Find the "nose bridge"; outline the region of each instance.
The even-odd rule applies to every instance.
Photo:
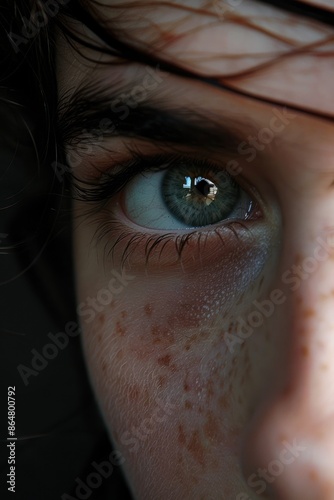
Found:
[[[279,321],[274,317],[271,327],[272,333],[276,338],[282,337],[284,366],[271,375],[281,382],[272,384],[273,390],[253,420],[244,438],[244,454],[245,476],[248,486],[262,498],[269,498],[280,500],[319,499],[334,500],[334,474],[332,468],[334,461],[334,226],[329,225],[330,219],[321,224],[318,220],[310,218],[308,230],[301,227],[297,230],[293,222],[287,231],[280,269],[280,283],[284,288],[287,300],[281,313],[284,317]],[[258,490],[254,489],[254,484],[258,484]]]
[[[309,414],[321,408],[330,413],[334,412],[334,393],[329,382],[334,380],[334,314],[334,228],[327,227],[315,228],[303,237],[291,238],[291,254],[294,258],[291,266],[282,274],[282,281],[289,286],[289,320],[287,324],[288,352],[290,367],[286,390]]]

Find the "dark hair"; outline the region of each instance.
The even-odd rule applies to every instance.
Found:
[[[23,269],[29,269],[39,255],[39,266],[33,266],[32,279],[38,282],[38,287],[46,290],[43,296],[47,306],[57,318],[62,317],[74,307],[71,267],[69,236],[71,229],[68,215],[70,211],[70,197],[67,183],[59,183],[51,166],[57,161],[66,163],[60,139],[57,134],[57,90],[55,68],[55,30],[60,30],[70,43],[77,42],[101,52],[101,46],[81,38],[71,25],[71,20],[78,20],[90,28],[108,47],[105,51],[114,56],[113,64],[123,64],[129,60],[152,66],[159,65],[160,69],[188,78],[201,80],[229,91],[251,97],[249,93],[234,89],[224,75],[217,75],[209,78],[186,69],[180,65],[165,60],[157,53],[152,52],[149,47],[139,46],[129,32],[125,38],[112,22],[108,22],[108,30],[98,16],[99,0],[58,0],[52,3],[57,7],[50,11],[50,3],[42,0],[8,0],[0,12],[3,29],[2,52],[1,58],[3,67],[0,94],[3,111],[6,117],[6,138],[13,142],[13,128],[20,129],[20,148],[30,143],[35,154],[31,167],[35,174],[33,191],[26,190],[24,209],[18,216],[20,223],[14,222],[15,230],[11,227],[12,243],[20,253]],[[287,0],[259,0],[264,3],[321,23],[327,26],[334,26],[334,12],[324,7],[312,6],[301,1]],[[232,22],[257,29],[251,22],[232,12],[227,12],[227,18]],[[162,2],[172,8],[184,9],[199,14],[216,15],[205,8],[198,9],[166,2]],[[277,57],[283,58],[299,52],[312,51],[312,46],[302,47],[291,47],[291,51]],[[120,2],[109,7],[116,13],[127,8]],[[252,96],[255,100],[276,103],[274,99]],[[59,290],[56,300],[46,281],[53,282],[52,290]],[[38,269],[49,269],[49,280],[43,279],[45,272]],[[310,114],[333,119],[321,113],[305,111]],[[139,8],[153,4],[143,0]],[[232,78],[245,76],[245,72],[240,72]],[[264,65],[249,70],[253,72],[262,69]],[[65,287],[68,292],[64,295],[64,279],[68,280]],[[277,63],[276,58],[265,65]],[[275,35],[278,39],[287,41],[282,37]],[[52,237],[52,245],[46,244]],[[293,109],[302,109],[289,105]]]
[[[1,63],[0,106],[3,119],[0,124],[4,147],[8,150],[8,165],[12,165],[15,156],[15,169],[19,166],[24,173],[28,172],[29,181],[20,185],[21,172],[14,178],[19,187],[2,202],[1,209],[14,213],[9,219],[9,226],[0,229],[8,232],[9,239],[0,242],[7,252],[14,248],[20,260],[21,272],[25,272],[56,324],[62,327],[67,321],[75,319],[75,307],[71,250],[71,222],[70,215],[71,201],[67,182],[60,183],[52,166],[56,160],[65,161],[57,130],[57,90],[55,68],[55,52],[56,30],[60,30],[71,44],[78,40],[100,52],[101,47],[80,38],[70,21],[74,19],[82,21],[108,45],[108,53],[115,56],[115,65],[131,60],[162,68],[185,78],[200,79],[212,85],[220,86],[232,92],[228,80],[223,75],[207,78],[192,72],[172,62],[163,60],[159,53],[154,53],[147,47],[138,45],[129,32],[125,38],[113,24],[108,22],[108,32],[97,13],[98,0],[55,0],[51,3],[43,0],[3,0],[0,11],[0,57]],[[258,0],[264,3],[319,22],[327,26],[334,26],[334,13],[328,9],[309,5],[301,1],[287,0]],[[98,422],[101,439],[106,447],[106,437],[101,430],[101,424],[96,416],[87,415],[87,405],[79,410],[86,421],[79,430],[84,435],[90,421]],[[92,455],[97,459],[93,431],[82,448],[93,449]],[[61,422],[60,433],[64,432],[66,440],[75,425]],[[64,383],[79,384],[82,392],[86,381],[80,372],[80,384],[76,372],[73,379]],[[230,13],[231,21],[253,27],[249,21]],[[16,277],[5,273],[0,282],[11,281]],[[121,11],[126,8],[120,1],[111,8]],[[195,11],[190,7],[178,6],[171,1],[170,6]],[[142,6],[152,6],[153,2],[143,0]],[[40,497],[37,491],[33,498],[45,498],[44,491]],[[58,6],[53,12],[49,9],[51,4]],[[57,440],[57,433],[52,428],[53,439]],[[50,485],[46,495],[51,500]],[[73,483],[74,471],[68,479]],[[291,53],[302,49],[291,48]],[[208,13],[204,8],[198,13]],[[4,263],[7,255],[1,255]],[[80,443],[81,435],[74,444]],[[266,100],[259,97],[253,97],[259,100]],[[6,272],[6,265],[1,267]],[[122,499],[126,498],[122,491]]]

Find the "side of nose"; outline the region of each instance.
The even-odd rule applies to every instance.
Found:
[[[255,498],[267,498],[281,500],[334,500],[334,227],[323,225],[313,232],[313,238],[301,234],[290,237],[281,260],[281,277],[290,287],[286,303],[281,311],[282,320],[269,325],[271,335],[281,336],[284,353],[284,362],[279,373],[272,373],[272,378],[282,382],[272,384],[273,392],[269,392],[245,433],[243,445],[244,474],[247,485]]]

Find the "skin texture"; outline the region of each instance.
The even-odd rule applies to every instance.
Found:
[[[184,107],[215,116],[216,121],[237,120],[250,129],[243,135],[246,145],[236,158],[241,169],[234,179],[248,187],[259,208],[258,215],[233,231],[219,223],[220,238],[209,228],[200,229],[207,234],[206,245],[191,240],[178,260],[173,241],[152,252],[149,261],[145,263],[145,242],[138,244],[124,261],[123,254],[131,234],[155,235],[160,233],[126,217],[123,194],[110,200],[100,215],[85,215],[86,206],[81,202],[75,203],[75,252],[78,302],[88,369],[112,440],[124,459],[124,470],[135,499],[236,499],[329,500],[334,498],[332,461],[334,454],[333,341],[334,259],[334,127],[330,122],[225,92],[209,85],[162,73],[160,83],[149,92],[150,98],[176,109]],[[254,24],[290,39],[290,45],[253,29],[228,23],[229,8],[222,17],[224,2],[209,4],[215,18],[156,5],[140,11],[141,1],[133,2],[119,17],[119,27],[140,44],[152,44],[160,54],[204,74],[233,74],[268,60],[298,44],[318,42],[332,34],[329,29],[246,0],[233,8],[233,15],[248,16]],[[333,58],[299,54],[251,75],[232,81],[238,88],[334,115]],[[134,64],[112,67],[85,61],[59,37],[58,66],[60,96],[73,93],[83,82],[126,83],[145,74],[146,69]],[[108,139],[91,154],[82,153],[75,173],[83,180],[99,175],[95,165],[112,169],[127,152],[128,139]],[[111,219],[119,221],[104,238],[97,238],[98,225]],[[116,5],[109,0],[97,10],[100,18],[112,20],[112,12],[106,7]],[[200,144],[195,153],[219,162],[220,154],[207,152],[204,144]],[[155,151],[155,145],[133,141],[137,147]],[[203,2],[183,2],[198,10]],[[141,22],[130,27],[141,11]],[[124,238],[108,252],[122,234]]]

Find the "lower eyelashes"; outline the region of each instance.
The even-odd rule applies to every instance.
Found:
[[[191,272],[210,265],[214,262],[219,261],[234,265],[238,261],[242,261],[245,256],[249,259],[251,250],[261,246],[257,220],[245,222],[233,221],[203,229],[173,232],[166,232],[150,230],[145,230],[128,220],[121,207],[117,201],[111,209],[106,208],[95,217],[94,225],[97,229],[94,236],[103,244],[104,257],[131,268],[162,272],[170,270],[180,269],[184,272]]]
[[[233,262],[237,265],[236,256],[240,261],[252,249],[261,247],[261,237],[266,234],[264,218],[253,187],[242,179],[238,182],[227,173],[222,166],[206,160],[187,157],[146,156],[138,154],[125,165],[116,167],[118,174],[113,174],[112,170],[102,175],[100,181],[88,188],[81,188],[81,201],[92,203],[95,208],[89,217],[96,229],[94,237],[104,250],[106,256],[118,263],[126,264],[131,267],[157,269],[161,272],[170,269],[196,271],[199,266],[209,266],[215,261]]]

